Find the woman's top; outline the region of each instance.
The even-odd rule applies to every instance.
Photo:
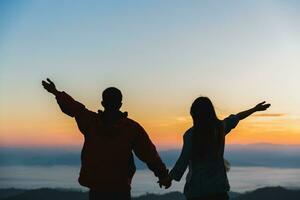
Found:
[[[183,137],[183,146],[181,154],[172,170],[170,172],[170,177],[179,182],[188,166],[189,170],[186,179],[186,183],[184,189],[184,193],[187,198],[201,197],[213,194],[218,194],[227,192],[230,188],[224,164],[224,157],[223,159],[225,139],[223,139],[221,145],[221,150],[217,157],[217,158],[193,161],[192,160],[192,137],[194,128],[192,127],[186,131]],[[225,138],[225,135],[231,131],[231,129],[235,128],[239,121],[239,118],[235,115],[231,115],[222,121],[224,126],[224,131],[222,135]],[[216,129],[215,134],[219,134]]]

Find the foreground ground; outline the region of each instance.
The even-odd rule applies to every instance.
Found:
[[[50,189],[37,189],[33,190],[11,189],[0,189],[0,200],[41,200],[39,199],[48,200],[87,200],[88,196],[87,192],[74,191],[70,190]],[[257,189],[257,190],[241,194],[237,193],[230,193],[231,199],[238,200],[263,200],[267,199],[278,200],[300,200],[300,190],[291,190],[280,187],[267,187],[265,188]],[[148,194],[138,197],[132,198],[135,200],[185,200],[184,196],[179,192],[173,192],[161,195],[152,194]]]

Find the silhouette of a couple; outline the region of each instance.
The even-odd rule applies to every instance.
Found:
[[[181,154],[172,170],[169,173],[165,165],[158,154],[154,145],[141,125],[127,117],[127,112],[121,112],[120,109],[122,105],[122,96],[121,91],[116,88],[112,87],[105,89],[102,94],[102,104],[104,111],[93,112],[89,110],[82,104],[76,101],[66,93],[57,90],[54,83],[49,79],[42,81],[43,87],[49,92],[54,94],[61,109],[66,114],[75,118],[79,129],[84,136],[84,142],[81,154],[81,168],[78,181],[81,185],[89,188],[89,200],[126,200],[131,199],[131,181],[136,170],[134,162],[133,153],[141,160],[146,163],[148,167],[158,179],[159,185],[168,188],[171,186],[172,180],[179,181],[188,167],[189,169],[184,189],[184,193],[187,199],[224,200],[229,198],[227,194],[230,188],[228,181],[223,157],[224,153],[225,137],[233,128],[235,128],[239,121],[258,111],[265,111],[270,105],[263,102],[250,109],[228,117],[223,120],[218,119],[212,103],[207,97],[198,97],[191,106],[190,113],[193,120],[193,126],[184,133],[183,140],[184,142]]]

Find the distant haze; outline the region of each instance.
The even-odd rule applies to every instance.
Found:
[[[300,168],[300,146],[275,145],[269,144],[255,144],[251,145],[228,145],[225,154],[225,158],[231,162],[232,166],[253,166],[293,168]],[[57,165],[80,165],[80,150],[52,149],[30,149],[0,148],[0,166],[8,166],[29,165],[27,166],[38,165],[48,166]],[[161,151],[160,154],[164,162],[170,167],[174,165],[180,153],[180,150],[174,149],[175,150]],[[136,158],[136,163],[138,170],[147,167]]]

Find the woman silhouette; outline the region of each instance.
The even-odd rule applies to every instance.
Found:
[[[184,142],[181,154],[174,167],[169,173],[169,177],[159,182],[162,185],[169,187],[172,180],[180,181],[187,167],[189,167],[189,171],[187,175],[186,182],[184,189],[184,193],[187,199],[192,200],[224,200],[229,199],[227,192],[228,192],[230,188],[226,172],[223,155],[224,155],[225,137],[233,128],[235,128],[239,121],[258,111],[265,111],[270,105],[263,102],[248,110],[239,113],[235,115],[231,115],[223,120],[219,120],[212,103],[208,97],[198,97],[193,103],[190,110],[190,113],[193,120],[193,127],[187,130],[183,137]]]

